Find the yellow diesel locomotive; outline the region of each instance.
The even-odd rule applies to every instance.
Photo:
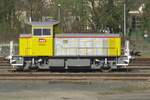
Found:
[[[121,38],[122,37],[118,34],[114,34],[86,33],[64,33],[58,34],[54,32],[54,26],[58,24],[58,22],[54,20],[47,20],[49,21],[39,22],[31,22],[32,28],[32,34],[21,34],[19,38],[19,55],[17,56],[13,56],[11,60],[11,65],[20,70],[43,69],[54,69],[52,68],[71,69],[82,68],[95,69],[108,70],[120,68],[120,67],[128,65],[131,57],[130,58],[129,49],[129,42],[127,41],[124,47],[122,47]],[[124,51],[121,50],[124,48]]]

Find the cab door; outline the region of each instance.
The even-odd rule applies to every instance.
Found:
[[[25,37],[20,37],[19,40],[19,55],[22,56],[31,56],[32,55],[32,51],[31,46],[32,48],[32,41],[31,43],[32,37],[27,37],[23,36]]]

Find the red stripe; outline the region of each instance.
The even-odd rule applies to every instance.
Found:
[[[118,36],[57,36],[54,38],[121,38]],[[29,36],[22,36],[18,38],[32,38],[32,35],[31,37]],[[47,38],[45,37],[38,37],[41,38]]]
[[[18,37],[21,38],[33,38],[31,37]]]
[[[56,36],[56,38],[119,38],[119,36]]]

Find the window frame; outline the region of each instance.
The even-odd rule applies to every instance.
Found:
[[[38,28],[37,29],[33,29],[33,35],[36,36],[42,36],[42,29]],[[38,34],[35,34],[35,30],[40,30],[40,34],[36,35]]]
[[[43,28],[42,31],[42,36],[50,36],[51,34],[51,29],[45,28]],[[49,30],[49,34],[44,34],[44,30]]]
[[[33,36],[50,36],[52,35],[51,28],[37,28],[33,28]],[[35,35],[34,31],[35,33],[35,30],[41,30],[41,34],[39,35]],[[49,34],[46,34],[44,35],[44,30],[43,32],[44,29],[47,30],[49,30]]]

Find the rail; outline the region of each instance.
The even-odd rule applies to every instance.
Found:
[[[140,73],[141,74],[137,73],[89,73],[91,74],[85,73],[87,74],[83,73],[15,73],[11,74],[6,73],[4,74],[0,74],[0,80],[41,80],[62,81],[75,81],[79,80],[79,81],[96,80],[150,80],[150,74]]]

